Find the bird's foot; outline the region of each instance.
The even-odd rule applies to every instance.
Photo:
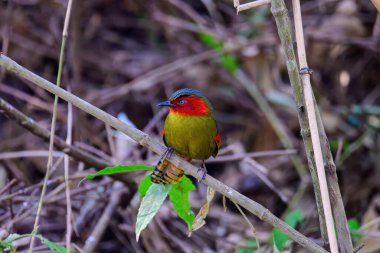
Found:
[[[172,155],[174,151],[173,148],[169,147],[167,147],[167,148],[159,160],[156,166],[157,167],[164,161]]]
[[[202,164],[201,166],[197,171],[197,173],[201,172],[202,174],[201,178],[197,180],[199,181],[197,182],[200,182],[205,179],[205,178],[207,174],[207,170],[205,164],[204,160],[203,162],[202,160]]]

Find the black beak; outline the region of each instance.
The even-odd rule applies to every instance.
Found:
[[[177,106],[169,101],[162,101],[164,102],[160,102],[160,103],[156,105],[159,106],[166,106],[171,107],[175,107]]]

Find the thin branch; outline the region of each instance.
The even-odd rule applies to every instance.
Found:
[[[272,1],[270,0],[258,0],[244,4],[236,6],[234,7],[237,9],[237,13],[240,13],[238,12],[246,10],[257,7],[267,4],[268,4]]]
[[[285,150],[275,150],[263,151],[244,153],[240,153],[231,155],[227,155],[219,156],[215,158],[212,157],[206,161],[207,164],[212,163],[232,162],[242,160],[246,158],[259,158],[277,156],[289,156],[298,154],[297,150],[293,149],[287,149]]]
[[[280,120],[259,89],[258,89],[256,84],[251,81],[247,75],[243,71],[239,69],[234,75],[235,79],[244,87],[255,101],[262,112],[265,114],[266,118],[272,127],[274,131],[278,137],[282,145],[287,149],[294,149],[293,144],[291,139],[284,125]],[[305,175],[307,175],[307,171],[299,156],[291,156],[291,159],[298,174],[302,182],[305,180]]]
[[[62,40],[60,52],[57,79],[56,83],[57,87],[60,87],[62,77],[62,73],[64,56],[66,42],[68,34],[68,28],[70,17],[72,4],[72,0],[69,0],[67,8],[62,36]],[[47,167],[39,202],[34,225],[34,229],[37,229],[39,222],[40,214],[42,210],[43,205],[43,201],[46,193],[47,183],[49,176],[53,161],[52,155],[49,155],[46,168]],[[58,96],[55,96],[54,100],[53,115],[52,115],[50,140],[49,145],[49,153],[52,154],[54,145],[55,129],[56,120],[57,114],[58,100]],[[32,253],[35,241],[35,237],[32,236],[28,253]]]
[[[77,107],[99,119],[127,135],[143,146],[160,155],[164,153],[166,149],[163,145],[145,133],[135,128],[131,127],[114,117],[76,96],[55,85],[24,68],[9,58],[1,54],[0,57],[0,64],[10,72],[25,79],[71,103]],[[203,181],[207,185],[213,188],[234,202],[245,208],[262,220],[270,224],[287,235],[293,240],[298,243],[310,252],[328,252],[291,227],[274,215],[267,209],[260,204],[248,198],[235,190],[212,177],[208,174]],[[168,160],[176,166],[181,168],[187,173],[200,180],[200,176],[197,172],[198,168],[186,161],[174,153]]]
[[[39,137],[46,141],[49,140],[50,132],[42,127],[32,119],[28,117],[0,97],[0,112],[11,119],[15,120],[18,124],[34,134]],[[79,161],[81,161],[90,166],[94,167],[99,170],[109,166],[114,165],[106,160],[97,157],[81,149],[67,144],[64,140],[60,138],[55,136],[54,141],[54,146]],[[115,179],[123,182],[128,185],[133,185],[136,183],[130,177],[126,175],[120,174],[120,175],[110,176]],[[25,157],[31,154],[25,153],[6,152],[8,155],[3,154],[0,157],[5,159],[10,158],[17,156],[23,156]],[[44,152],[38,151],[32,151],[34,152],[33,156],[47,156],[49,152],[45,151]],[[59,156],[59,153],[53,151],[53,155]]]
[[[87,239],[83,248],[83,251],[87,253],[91,253],[95,250],[107,227],[121,199],[121,197],[124,191],[123,190],[123,186],[120,182],[115,182],[112,188],[112,194],[109,202],[98,222],[94,229],[90,235]]]
[[[253,234],[255,238],[257,246],[257,252],[259,253],[261,252],[260,247],[260,245],[256,231],[256,230],[253,225],[249,220],[248,218],[240,207],[237,203],[233,202],[236,207],[239,211],[243,217],[249,225],[253,232]]]

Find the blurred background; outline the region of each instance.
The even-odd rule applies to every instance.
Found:
[[[201,90],[213,103],[223,142],[219,157],[208,162],[208,173],[268,208],[272,212],[283,219],[288,211],[299,209],[305,217],[296,229],[321,244],[318,216],[295,104],[274,19],[268,5],[237,14],[232,1],[182,0],[140,1],[93,0],[74,2],[69,30],[62,86],[100,108],[159,139],[166,111],[155,106],[179,88],[188,87]],[[365,242],[367,246],[359,252],[380,252],[380,229],[378,216],[380,211],[380,16],[370,1],[334,0],[301,1],[308,63],[313,70],[312,83],[336,165],[347,216],[354,225],[354,245]],[[186,224],[178,218],[171,205],[167,202],[153,221],[143,233],[139,242],[135,241],[134,226],[139,202],[136,184],[144,177],[145,172],[132,172],[126,175],[121,195],[115,196],[115,180],[107,177],[77,185],[86,172],[94,172],[96,165],[73,158],[70,162],[73,214],[73,243],[83,249],[113,199],[117,201],[98,241],[93,252],[255,252],[253,232],[235,206],[227,201],[227,212],[223,212],[222,197],[216,194],[204,227],[188,238]],[[46,168],[48,143],[0,113],[0,236],[5,237],[10,233],[30,233],[33,227],[36,209]],[[2,52],[26,68],[52,82],[56,81],[62,30],[67,1],[53,0],[2,0],[0,11],[0,43]],[[159,157],[120,134],[109,129],[100,121],[74,108],[73,121],[73,145],[99,158],[107,164],[156,164]],[[50,129],[54,96],[49,93],[0,69],[0,97],[34,120],[43,128]],[[57,150],[44,208],[42,212],[39,233],[58,243],[65,242],[66,220],[66,204],[62,179],[63,171],[62,153]],[[285,148],[274,130],[277,126],[267,120],[269,112],[258,106],[258,100],[268,104],[268,108],[274,111],[292,144],[293,148]],[[270,252],[272,227],[247,213],[255,227],[264,252]],[[57,136],[65,140],[67,131],[67,103],[59,101],[56,130]],[[205,185],[198,184],[197,190],[191,193],[190,200],[194,212],[199,211],[206,194]],[[26,252],[28,239],[16,241],[19,252]],[[288,252],[303,252],[296,244],[289,244]],[[291,160],[292,154],[303,162],[297,168]],[[38,245],[35,252],[47,252],[47,247]],[[291,1],[286,1],[291,15]]]

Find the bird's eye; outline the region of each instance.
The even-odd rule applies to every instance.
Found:
[[[187,102],[184,100],[179,100],[178,104],[181,105],[183,105]]]

